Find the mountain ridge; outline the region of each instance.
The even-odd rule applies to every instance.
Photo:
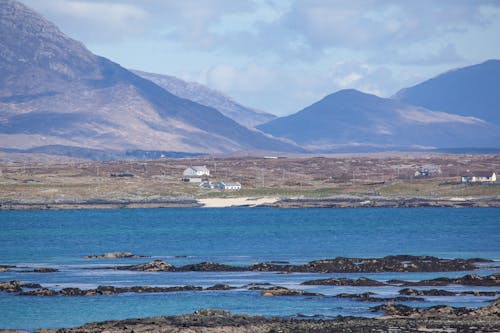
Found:
[[[156,84],[138,76],[106,58],[94,55],[81,44],[61,33],[57,27],[21,3],[10,0],[1,0],[0,5],[0,29],[5,32],[0,37],[1,52],[0,60],[0,138],[3,148],[25,149],[50,145],[73,146],[92,149],[181,151],[197,153],[220,153],[250,149],[254,150],[303,151],[298,147],[247,128],[228,118],[215,109],[175,96]]]

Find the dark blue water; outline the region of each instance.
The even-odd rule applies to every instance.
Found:
[[[50,274],[27,273],[21,268],[0,274],[0,281],[17,280],[40,283],[44,286],[56,289],[70,286],[93,288],[99,285],[196,285],[205,286],[222,283],[238,286],[253,282],[268,282],[294,288],[306,289],[299,284],[307,279],[334,276],[358,277],[356,274],[302,274],[248,273],[155,273],[119,272],[84,268],[144,262],[152,259],[93,260],[83,259],[84,255],[126,251],[168,261],[176,265],[206,261],[240,265],[273,260],[284,260],[296,263],[339,256],[358,257],[378,257],[394,254],[431,255],[448,258],[464,258],[477,257],[500,259],[500,209],[491,208],[451,209],[441,208],[395,209],[275,209],[269,208],[239,209],[147,209],[125,210],[37,211],[0,211],[0,263],[30,267],[57,267],[61,272]],[[287,316],[299,313],[310,315],[374,315],[368,308],[374,305],[347,299],[298,297],[261,298],[258,291],[240,290],[228,291],[137,295],[133,294],[93,297],[22,297],[0,292],[0,328],[19,328],[30,329],[79,325],[89,321],[184,313],[207,307],[228,309],[234,312]],[[470,297],[429,298],[425,306],[442,303],[465,306],[480,306],[492,298]],[[441,276],[463,276],[466,272],[446,273],[363,274],[381,280],[396,278],[414,280]],[[307,287],[328,295],[344,292],[360,292],[363,288],[341,287]],[[381,295],[396,295],[398,288],[384,287],[374,291]],[[474,273],[491,274],[496,270],[489,268]]]

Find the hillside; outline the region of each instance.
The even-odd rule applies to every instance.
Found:
[[[373,150],[409,149],[463,147],[497,147],[500,137],[500,128],[476,118],[459,116],[441,112],[435,112],[423,108],[401,103],[395,100],[382,98],[354,90],[343,90],[328,96],[306,108],[292,115],[280,118],[259,126],[258,128],[273,135],[288,138],[311,149],[344,150],[368,151]]]
[[[219,111],[226,116],[234,120],[240,124],[251,128],[263,123],[273,120],[277,117],[268,113],[258,111],[244,106],[238,103],[231,98],[217,91],[195,82],[187,82],[173,76],[150,73],[136,70],[132,70],[132,72],[146,79],[151,81],[160,86],[169,92],[175,95],[215,109]]]
[[[409,88],[404,89],[398,92],[393,98],[405,103],[418,105],[429,109],[467,116],[473,116],[500,125],[500,60],[490,60],[483,63],[454,70],[447,72]]]
[[[127,150],[145,150],[214,153],[246,150],[299,151],[297,147],[269,137],[257,131],[244,127],[212,108],[175,96],[159,86],[134,74],[108,59],[94,55],[80,43],[66,36],[54,25],[18,1],[2,0],[0,4],[0,112],[0,148],[28,149],[45,146],[75,147],[92,149],[122,151]]]

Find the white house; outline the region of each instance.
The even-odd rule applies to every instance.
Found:
[[[241,188],[241,184],[238,182],[220,182],[216,184],[216,186],[217,188],[225,190],[240,190]]]
[[[209,169],[205,166],[191,166],[187,168],[186,168],[183,173],[183,176],[188,177],[197,177],[208,176],[211,174],[210,173]]]
[[[496,173],[494,172],[487,172],[481,171],[483,172],[476,172],[464,175],[461,177],[462,181],[462,183],[466,183],[485,182],[496,182],[497,178]]]

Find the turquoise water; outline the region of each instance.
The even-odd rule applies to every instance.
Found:
[[[205,286],[222,283],[238,286],[254,282],[267,282],[297,289],[307,289],[299,283],[309,279],[337,276],[350,277],[366,276],[380,280],[397,279],[415,280],[443,276],[462,276],[468,272],[432,273],[332,274],[288,274],[245,272],[241,273],[148,273],[100,270],[95,268],[117,264],[132,264],[145,262],[152,259],[83,260],[84,255],[126,251],[168,261],[175,265],[208,261],[239,265],[275,260],[303,263],[311,260],[341,256],[356,257],[378,257],[395,254],[432,255],[447,258],[465,258],[478,257],[500,260],[500,209],[490,208],[451,209],[443,208],[383,209],[274,209],[270,208],[204,209],[187,209],[81,210],[53,211],[0,211],[0,263],[28,267],[0,273],[0,281],[16,280],[40,283],[45,287],[56,289],[67,287],[93,288],[99,285],[141,285],[164,286],[190,285]],[[220,308],[242,313],[285,316],[298,314],[334,316],[341,315],[374,316],[369,307],[377,304],[327,297],[261,297],[258,291],[239,289],[230,291],[191,292],[156,294],[128,294],[93,297],[22,297],[0,292],[0,328],[16,328],[33,330],[42,327],[54,328],[80,325],[90,321],[184,313],[207,307]],[[443,303],[461,306],[483,306],[491,297],[434,297],[413,306],[429,306]],[[330,295],[346,292],[362,292],[370,288],[309,286],[308,290]],[[42,274],[23,272],[34,267],[54,267],[60,269],[58,273]],[[369,289],[383,296],[394,296],[400,288],[392,287],[379,287]],[[486,267],[474,272],[485,275],[499,271]],[[493,289],[452,286],[448,289],[469,290]]]

